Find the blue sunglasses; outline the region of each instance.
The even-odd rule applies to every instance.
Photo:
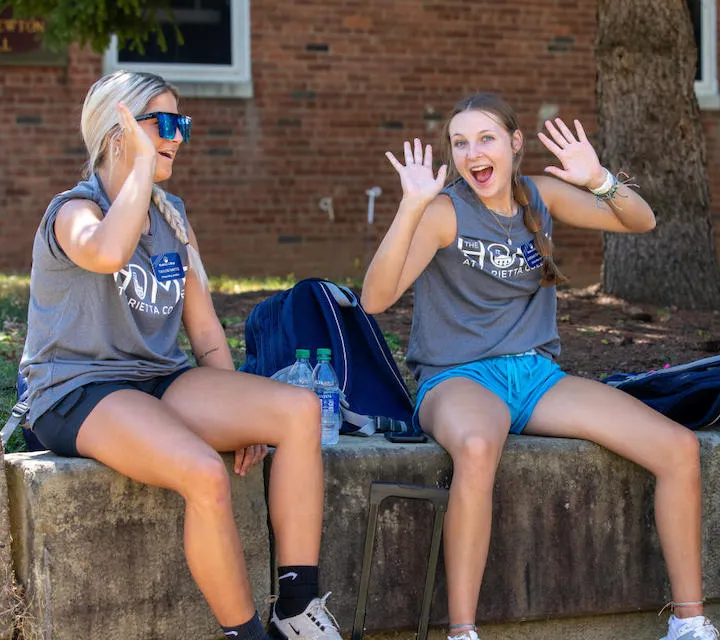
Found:
[[[158,131],[161,138],[168,140],[174,140],[176,132],[179,128],[183,142],[190,142],[192,120],[190,116],[166,112],[152,112],[136,117],[136,121],[140,121],[152,119],[157,119]]]

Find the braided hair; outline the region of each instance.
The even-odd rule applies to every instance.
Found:
[[[533,235],[535,246],[543,261],[540,286],[550,286],[568,281],[557,266],[553,258],[553,245],[551,239],[543,232],[540,216],[531,206],[528,190],[520,178],[520,165],[525,149],[521,148],[513,157],[511,189],[513,198],[524,209],[523,220],[525,226]],[[470,110],[483,111],[490,115],[503,126],[510,135],[519,130],[519,125],[515,111],[498,95],[491,92],[479,92],[463,99],[455,105],[445,122],[442,133],[443,154],[448,167],[447,185],[460,177],[453,162],[449,131],[451,120],[459,113]]]
[[[166,193],[156,185],[153,185],[151,197],[153,202],[174,233],[178,240],[185,245],[188,255],[189,270],[194,271],[204,288],[206,288],[208,283],[207,276],[199,253],[191,243],[190,243],[186,227],[179,212],[172,204],[167,197]]]

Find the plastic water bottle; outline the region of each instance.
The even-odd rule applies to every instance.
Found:
[[[331,350],[326,348],[318,348],[317,353],[317,364],[312,373],[314,389],[320,399],[321,405],[321,444],[326,445],[336,444],[339,440],[339,433],[342,420],[340,412],[339,389],[337,377],[331,363]]]
[[[296,361],[291,367],[286,380],[288,384],[309,389],[314,389],[313,376],[313,371],[309,363],[310,350],[306,349],[296,349]]]

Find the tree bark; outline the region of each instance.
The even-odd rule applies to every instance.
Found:
[[[615,172],[623,170],[629,173],[641,187],[640,193],[651,206],[657,218],[657,229],[647,234],[604,234],[603,284],[606,291],[628,300],[689,308],[717,308],[720,304],[720,283],[710,211],[704,135],[694,88],[696,53],[689,11],[685,0],[598,0],[598,27],[596,47],[599,132],[599,154],[604,166]],[[622,197],[616,200],[622,207]]]

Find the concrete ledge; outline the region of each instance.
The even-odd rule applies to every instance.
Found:
[[[8,509],[8,496],[6,478],[4,472],[0,476],[0,640],[9,640],[13,637],[14,617],[19,611],[21,603],[15,586],[13,573],[11,553],[11,536]],[[4,451],[0,445],[0,469],[4,469]]]
[[[660,609],[670,598],[666,572],[653,522],[654,479],[649,473],[596,445],[578,440],[510,436],[497,473],[491,546],[479,604],[478,623],[518,621]],[[326,452],[326,517],[320,569],[323,584],[334,591],[333,610],[344,626],[351,627],[359,578],[367,508],[367,487],[371,480],[411,482],[434,486],[448,486],[451,475],[451,461],[437,445],[389,445],[382,439],[372,438]],[[366,621],[368,631],[411,628],[417,624],[430,539],[431,509],[424,504],[387,500],[381,507]],[[706,599],[720,598],[720,432],[700,433],[704,492],[704,586]],[[447,624],[446,585],[440,562],[430,624]]]
[[[667,612],[660,616],[654,611],[582,617],[483,625],[480,630],[481,640],[607,640],[630,639],[655,640],[664,636],[667,632]],[[366,635],[366,640],[415,640],[415,632],[400,632]],[[706,605],[706,615],[716,622],[720,619],[720,603]],[[446,629],[430,629],[428,640],[446,640]]]
[[[6,463],[13,544],[12,554],[17,578],[26,587],[30,601],[30,614],[40,637],[46,640],[97,640],[108,638],[147,640],[178,638],[178,631],[186,638],[217,638],[220,630],[188,571],[183,552],[184,500],[171,491],[149,487],[123,477],[93,460],[61,458],[48,453],[6,455]],[[251,580],[259,597],[268,593],[270,584],[268,532],[262,469],[257,468],[244,479],[233,479],[233,500],[238,528],[242,536]]]
[[[171,492],[144,486],[124,478],[93,461],[66,459],[46,454],[8,454],[6,460],[15,571],[32,598],[32,609],[43,638],[92,640],[109,637],[136,640],[175,638],[174,630],[200,640],[217,638],[219,630],[189,575],[182,552],[183,501]],[[666,574],[653,524],[653,479],[648,473],[593,444],[573,440],[510,436],[496,482],[493,539],[479,607],[480,623],[501,623],[658,610],[669,598]],[[377,438],[342,438],[339,445],[325,450],[326,503],[320,586],[333,592],[331,608],[346,632],[352,626],[366,525],[368,485],[372,481],[397,481],[447,487],[451,477],[451,460],[436,444],[399,445]],[[416,627],[430,537],[431,509],[422,502],[389,499],[381,506],[366,625],[370,633]],[[233,478],[234,503],[257,603],[270,592],[271,559],[262,470],[256,468],[247,479]],[[699,433],[704,479],[704,570],[706,598],[720,598],[720,432]],[[430,622],[439,626],[446,622],[446,588],[441,562]]]

